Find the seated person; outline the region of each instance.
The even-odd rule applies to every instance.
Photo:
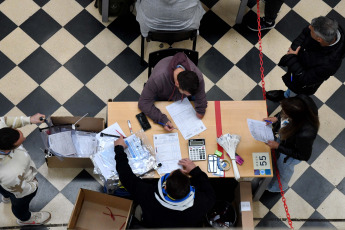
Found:
[[[135,5],[137,14],[136,19],[140,25],[141,34],[145,37],[147,37],[149,31],[160,30],[173,31],[198,29],[200,25],[200,22],[205,12],[201,4],[200,0],[137,0]]]
[[[201,119],[205,113],[207,105],[205,90],[205,85],[202,73],[200,71],[190,59],[181,51],[174,56],[167,57],[158,62],[145,86],[139,99],[139,109],[142,111],[156,123],[165,124],[164,128],[168,131],[172,131],[174,127],[165,114],[162,113],[159,109],[155,107],[154,103],[156,100],[167,101],[173,100],[174,101],[181,100],[185,97],[194,95],[195,99],[195,108],[197,117]]]
[[[119,178],[122,184],[133,197],[136,202],[142,207],[142,217],[141,224],[147,228],[170,228],[175,227],[184,228],[201,227],[204,219],[206,215],[214,205],[216,197],[213,189],[206,174],[189,159],[183,159],[178,162],[183,166],[183,170],[178,169],[170,173],[165,175],[159,179],[158,184],[151,184],[135,176],[128,163],[127,156],[123,149],[127,147],[122,137],[115,141],[115,153],[116,169],[119,175]],[[191,175],[190,179],[186,174]]]

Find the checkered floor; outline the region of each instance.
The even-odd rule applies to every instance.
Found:
[[[30,115],[39,112],[49,115],[82,115],[88,112],[90,116],[105,117],[107,100],[111,98],[117,101],[137,101],[147,77],[147,67],[140,65],[140,31],[134,15],[109,19],[109,23],[102,23],[100,15],[91,0],[0,0],[0,115]],[[345,108],[343,102],[345,95],[345,61],[342,66],[335,75],[325,82],[313,97],[319,109],[321,126],[313,148],[313,154],[311,159],[298,165],[290,184],[290,188],[286,194],[286,198],[295,229],[307,227],[345,228],[344,215],[345,199]],[[197,45],[200,57],[199,66],[204,75],[208,100],[262,100],[261,83],[259,68],[257,35],[246,28],[244,24],[236,26],[235,19],[240,0],[202,0],[206,12],[202,20]],[[38,169],[39,191],[31,205],[32,211],[45,210],[52,212],[52,218],[46,228],[57,229],[65,229],[78,191],[80,187],[101,191],[102,187],[99,178],[93,174],[91,169],[48,169],[41,150],[42,144],[36,125],[24,127],[23,132],[28,136],[24,145],[28,150]],[[286,72],[276,64],[288,48],[291,42],[312,19],[320,15],[326,15],[337,19],[340,24],[345,27],[345,1],[335,0],[286,0],[280,11],[275,29],[263,32],[262,39],[263,46],[266,89],[286,89],[280,77]],[[254,203],[254,214],[256,227],[288,228],[282,203],[279,195],[273,196],[265,194],[260,201]],[[8,204],[0,203],[0,226],[16,226],[15,219]],[[249,1],[248,10],[244,20],[255,20],[256,8],[255,1]],[[160,43],[151,42],[145,46],[145,60],[151,51],[160,49]],[[269,114],[279,110],[278,104],[268,102]],[[192,42],[174,43],[174,47],[192,48]]]

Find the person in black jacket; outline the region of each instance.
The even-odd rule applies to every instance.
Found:
[[[312,153],[312,146],[317,134],[319,126],[318,110],[313,100],[309,96],[303,95],[298,95],[295,97],[287,98],[280,101],[282,109],[275,117],[264,118],[267,120],[273,123],[273,131],[279,135],[276,141],[268,141],[267,145],[272,149],[274,149],[277,156],[277,165],[279,172],[283,189],[284,191],[288,189],[288,184],[293,174],[295,165],[296,165],[302,161],[308,161]],[[280,192],[276,175],[275,175],[266,189],[271,192]]]
[[[305,28],[302,32],[293,42],[286,55],[281,58],[279,65],[283,67],[287,67],[287,73],[282,77],[285,84],[288,88],[286,92],[279,90],[268,91],[266,94],[267,99],[274,101],[279,101],[290,96],[291,91],[295,94],[300,94],[313,95],[324,81],[336,73],[340,66],[345,54],[345,35],[343,30],[334,19],[322,16],[314,18],[309,26]]]
[[[141,224],[147,228],[170,228],[177,227],[181,228],[200,227],[207,213],[213,206],[215,202],[215,192],[210,183],[206,174],[189,159],[183,159],[178,162],[183,168],[174,171],[161,177],[157,184],[150,184],[139,178],[133,173],[128,163],[127,156],[123,149],[127,147],[122,137],[115,141],[115,153],[116,169],[119,175],[119,178],[122,184],[133,197],[136,202],[142,207],[142,217]],[[190,179],[186,174],[191,175]]]

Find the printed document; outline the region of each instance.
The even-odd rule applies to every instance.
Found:
[[[121,128],[117,122],[103,130],[96,135],[97,139],[102,138],[100,135],[102,133],[107,134],[120,136],[120,134],[124,136],[125,138],[126,136]],[[117,139],[116,137],[115,140]]]
[[[72,155],[77,153],[74,144],[72,140],[72,136],[71,131],[65,131],[63,132],[57,133],[49,135],[48,138],[50,148],[55,152],[64,156]]]
[[[178,165],[179,160],[182,159],[181,154],[178,133],[170,133],[166,134],[157,134],[153,136],[156,158],[156,162],[158,163],[162,163],[162,167],[158,168],[158,173],[161,175],[167,173],[169,173],[177,169],[182,167]]]
[[[196,116],[196,112],[193,107],[191,103],[189,102],[188,98],[184,98],[182,102],[180,101],[175,102],[167,106],[166,105],[167,110],[180,131],[185,140],[187,140],[196,135],[206,130],[206,128],[202,121]]]
[[[266,125],[266,122],[257,120],[247,119],[247,121],[250,132],[254,139],[266,143],[270,140],[274,140],[274,138],[271,125]]]

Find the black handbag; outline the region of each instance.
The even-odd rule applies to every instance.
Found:
[[[132,0],[109,0],[109,16],[117,16],[131,12],[130,11],[130,9],[131,5],[135,2]],[[94,6],[97,8],[98,8],[100,14],[102,14],[102,0],[95,0],[95,2]]]

